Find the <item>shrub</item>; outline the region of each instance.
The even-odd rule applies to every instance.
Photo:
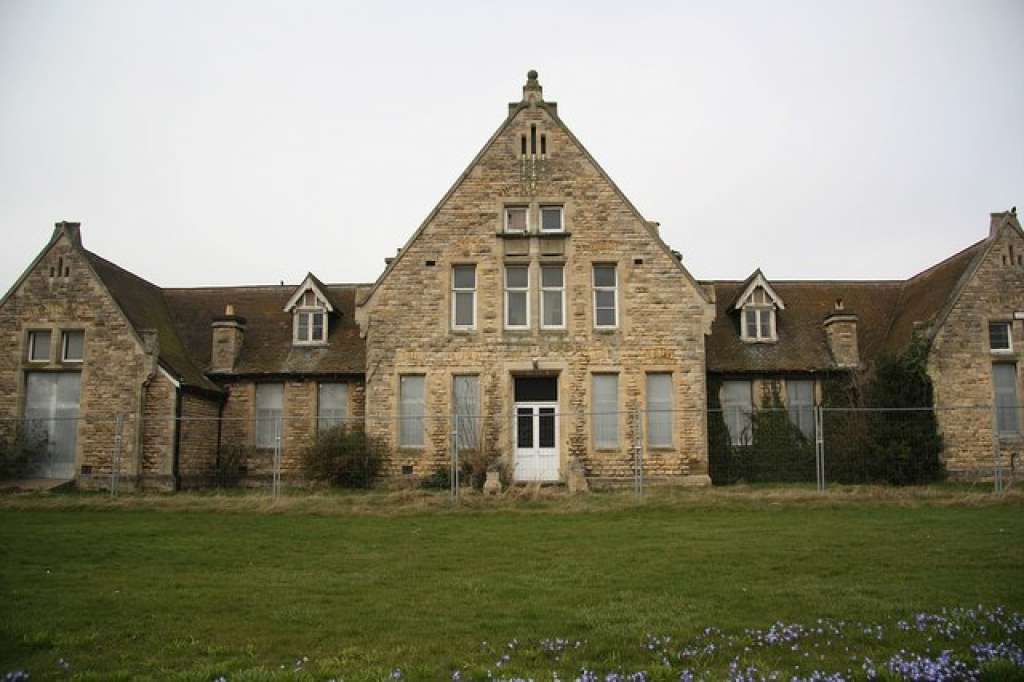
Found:
[[[420,484],[424,489],[448,490],[451,486],[451,478],[449,466],[438,466],[431,475],[423,479]]]
[[[219,488],[234,488],[240,484],[245,472],[246,463],[250,461],[253,450],[251,446],[236,443],[221,447],[218,456],[214,473],[215,485]]]
[[[319,433],[315,442],[304,450],[302,458],[306,476],[310,480],[340,487],[351,488],[369,488],[380,471],[383,455],[383,449],[377,440],[367,435],[360,426],[340,426]]]
[[[16,479],[26,476],[30,471],[34,462],[38,461],[45,455],[46,447],[46,435],[33,434],[20,424],[7,429],[0,437],[0,480]]]

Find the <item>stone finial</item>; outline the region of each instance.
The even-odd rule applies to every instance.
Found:
[[[523,101],[530,102],[536,102],[543,101],[542,91],[542,87],[539,83],[537,70],[530,70],[527,75],[527,81],[523,88]]]
[[[225,308],[225,316],[227,317],[234,316],[235,314],[234,306],[231,304],[227,304]]]

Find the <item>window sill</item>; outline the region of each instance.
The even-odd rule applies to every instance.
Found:
[[[450,329],[450,333],[454,335],[465,336],[476,334],[478,330],[475,328],[454,328]]]
[[[598,334],[614,334],[620,331],[618,327],[594,327],[593,331]]]
[[[625,452],[623,448],[619,446],[600,447],[594,446],[592,451],[599,453],[620,453]]]
[[[565,231],[543,231],[507,232],[504,231],[496,233],[496,237],[510,239],[524,239],[532,237],[537,237],[543,239],[557,239],[566,238],[571,236],[571,232]]]
[[[658,454],[663,454],[672,453],[677,449],[673,446],[655,446],[647,445],[647,451],[651,453]]]
[[[741,336],[741,340],[745,343],[750,344],[774,344],[778,342],[778,339],[766,338],[767,339],[743,338]]]
[[[322,342],[293,342],[293,347],[300,348],[325,348],[329,346],[329,344],[326,340]]]
[[[1024,443],[1024,433],[1006,433],[1002,434],[998,434],[998,441],[1001,443],[1012,443],[1010,444]]]

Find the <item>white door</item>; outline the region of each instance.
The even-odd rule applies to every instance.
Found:
[[[38,451],[33,463],[31,474],[42,478],[70,479],[74,477],[80,391],[80,372],[32,372],[27,375],[25,416],[27,436]]]
[[[515,477],[517,481],[559,481],[558,425],[556,403],[517,403],[516,408],[515,451]]]

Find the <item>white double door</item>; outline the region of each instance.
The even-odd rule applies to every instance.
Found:
[[[559,466],[557,402],[515,403],[515,477],[517,481],[556,481],[560,479]]]

